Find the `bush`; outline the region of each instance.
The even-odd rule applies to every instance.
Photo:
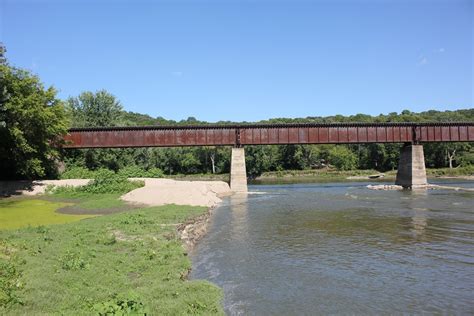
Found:
[[[117,174],[110,170],[102,169],[97,171],[95,176],[93,180],[88,185],[78,188],[87,193],[99,194],[102,193],[125,193],[137,188],[141,187],[145,184],[143,182],[133,181],[129,181],[124,175]]]
[[[157,178],[162,178],[164,175],[163,171],[161,169],[157,168],[150,168],[147,173],[149,175],[146,177]]]
[[[75,194],[82,193],[95,194],[116,193],[123,194],[143,186],[145,182],[141,181],[129,181],[126,176],[118,174],[108,169],[100,169],[95,171],[93,180],[84,186],[74,187],[66,186],[60,187],[56,187],[52,189],[48,189],[48,192],[58,194]]]
[[[90,179],[94,178],[95,174],[95,172],[86,168],[82,167],[72,167],[61,174],[60,177],[62,179]]]

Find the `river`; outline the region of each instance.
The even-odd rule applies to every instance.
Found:
[[[412,191],[374,191],[366,188],[367,182],[346,183],[263,185],[248,186],[251,194],[228,197],[214,212],[210,221],[208,233],[199,243],[190,255],[193,263],[191,278],[209,280],[224,289],[224,310],[231,315],[296,315],[335,314],[427,313],[474,314],[474,192],[436,190]],[[474,187],[474,182],[442,181],[444,185]]]

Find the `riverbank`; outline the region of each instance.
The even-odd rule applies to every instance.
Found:
[[[269,172],[265,172],[250,182],[254,184],[272,184],[289,183],[334,182],[357,181],[377,181],[381,180],[386,181],[395,181],[396,177],[396,170],[382,172],[375,170],[352,170],[342,171],[331,169],[317,169],[313,170],[292,170]],[[453,179],[474,180],[474,171],[472,167],[464,168],[439,168],[435,169],[429,168],[426,169],[428,179]]]
[[[294,170],[289,170],[265,172],[253,179],[249,179],[249,184],[269,184],[292,183],[344,182],[349,181],[365,181],[369,179],[375,181],[380,180],[395,181],[397,170],[392,170],[384,172],[372,169],[368,170],[352,170],[342,171],[329,168],[324,169]],[[427,168],[427,177],[431,179],[457,179],[474,180],[474,167],[459,167],[457,168]],[[227,174],[204,174],[176,175],[166,176],[172,179],[176,180],[199,181],[221,181],[228,182],[231,175]]]
[[[46,225],[10,230],[0,230],[0,267],[5,273],[0,274],[0,314],[65,314],[84,315],[128,312],[135,315],[154,314],[174,315],[179,314],[223,314],[221,304],[222,290],[207,281],[186,280],[192,265],[186,253],[205,233],[210,211],[217,201],[215,197],[227,190],[224,184],[194,183],[194,188],[206,206],[169,205],[147,207],[144,202],[129,204],[117,195],[101,194],[71,196],[63,195],[53,195],[23,196],[5,199],[4,207],[20,201],[54,201],[62,203],[56,212],[68,214],[107,214],[66,224]],[[172,190],[179,188],[179,195],[189,195],[191,184],[181,183],[167,189]],[[154,179],[149,181],[148,188],[155,186],[155,190],[159,187]],[[154,195],[168,195],[162,186]],[[154,204],[164,202],[162,198]],[[136,199],[142,194],[135,194]],[[167,181],[160,180],[162,185]]]

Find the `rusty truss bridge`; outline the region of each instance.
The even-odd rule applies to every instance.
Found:
[[[247,183],[245,161],[244,145],[276,145],[299,144],[348,144],[381,143],[404,143],[400,157],[396,183],[407,188],[422,187],[427,184],[423,149],[422,144],[436,142],[474,142],[474,122],[422,123],[314,123],[280,124],[187,125],[126,127],[72,128],[65,137],[64,148],[115,148],[138,147],[173,147],[196,146],[232,146],[231,176],[230,181],[232,190],[239,192],[247,192]]]
[[[126,147],[171,147],[194,146],[230,146],[239,147],[245,145],[323,144],[380,143],[417,143],[440,142],[474,142],[474,122],[458,122],[456,123],[342,123],[320,124],[313,123],[293,124],[249,124],[229,125],[159,126],[125,127],[73,128],[69,130],[69,134],[65,137],[66,143],[64,148],[103,148]]]

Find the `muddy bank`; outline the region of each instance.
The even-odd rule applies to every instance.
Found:
[[[194,218],[190,219],[183,223],[177,226],[178,235],[182,241],[187,252],[191,251],[195,245],[199,242],[200,239],[206,235],[208,227],[208,223],[211,216],[213,208],[208,208],[207,212]]]

